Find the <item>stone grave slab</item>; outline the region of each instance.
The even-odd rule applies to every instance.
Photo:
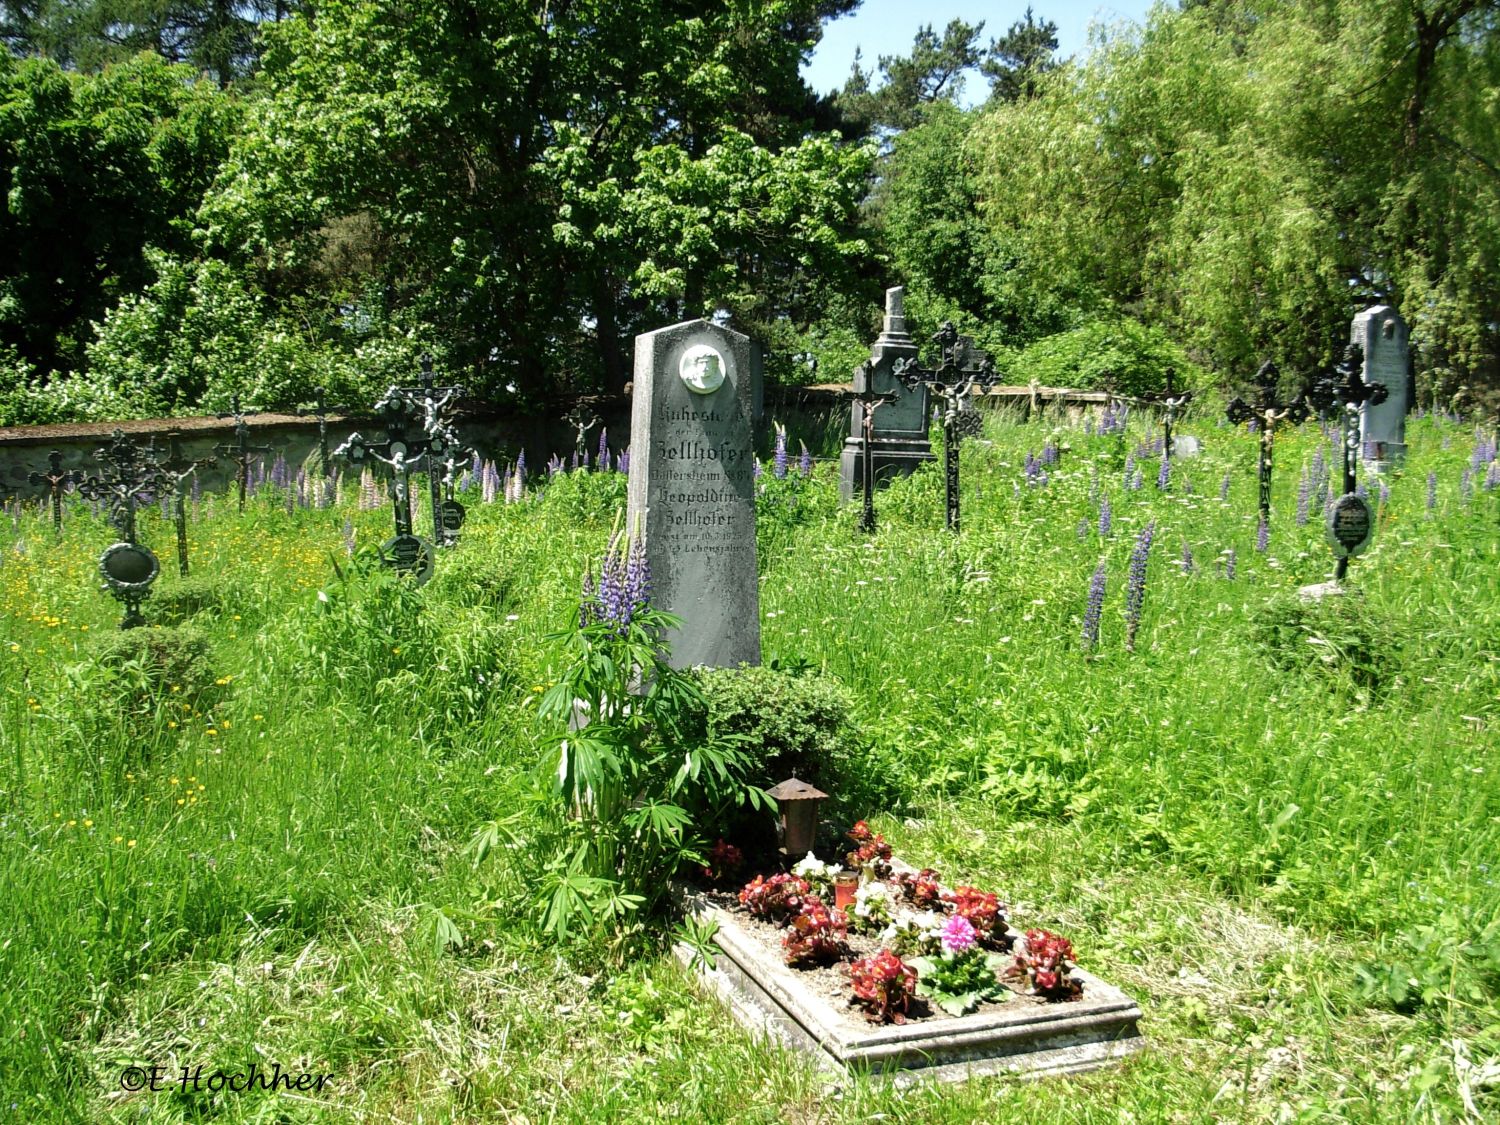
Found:
[[[1360,405],[1360,439],[1365,459],[1375,472],[1382,472],[1403,458],[1406,450],[1404,435],[1405,418],[1409,405],[1410,352],[1408,327],[1395,308],[1381,305],[1364,310],[1353,318],[1349,340],[1362,346],[1364,353],[1363,382],[1385,386],[1388,394],[1382,403],[1365,402]]]
[[[1084,987],[1080,999],[1053,1003],[1023,997],[960,1017],[929,1018],[900,1025],[869,1024],[855,1006],[835,1004],[805,983],[799,970],[787,966],[751,935],[747,918],[715,905],[700,893],[684,892],[683,905],[699,920],[717,922],[715,966],[707,967],[688,946],[679,944],[674,952],[747,1029],[808,1054],[819,1067],[841,1077],[861,1069],[901,1084],[922,1081],[954,1081],[994,1074],[1036,1076],[1087,1071],[1118,1061],[1143,1048],[1139,1006],[1125,993],[1081,969],[1073,971]]]

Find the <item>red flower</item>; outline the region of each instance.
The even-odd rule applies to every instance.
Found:
[[[783,940],[787,965],[809,964],[836,960],[848,951],[843,939],[848,924],[841,912],[831,914],[820,898],[812,897],[805,900],[799,913],[792,919],[787,936]]]
[[[905,964],[896,954],[882,949],[876,956],[855,961],[849,968],[855,1000],[866,1008],[867,1019],[877,1023],[903,1023],[913,998],[918,977],[916,970]]]
[[[785,873],[778,873],[767,880],[759,875],[739,892],[739,900],[753,916],[781,923],[798,912],[803,906],[805,899],[811,895],[811,886],[799,877]]]
[[[898,876],[896,881],[901,888],[907,899],[920,909],[932,909],[939,904],[942,894],[938,873],[932,869],[924,869],[916,873],[905,872]]]
[[[999,902],[996,895],[970,886],[958,886],[952,894],[942,896],[944,901],[952,906],[954,914],[965,918],[982,937],[1000,938],[1005,934],[1006,910]]]
[[[720,838],[714,846],[711,852],[708,866],[701,868],[703,877],[714,882],[720,882],[726,879],[743,865],[743,856],[741,850]]]
[[[1033,929],[1026,932],[1024,947],[1017,952],[1014,964],[1008,975],[1028,981],[1037,994],[1053,1000],[1068,1000],[1081,995],[1082,983],[1071,976],[1073,952],[1071,944],[1067,939],[1044,930]]]

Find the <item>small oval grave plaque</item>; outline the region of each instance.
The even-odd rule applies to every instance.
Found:
[[[387,541],[381,548],[382,557],[386,565],[401,573],[414,575],[419,585],[431,579],[434,569],[433,550],[428,542],[414,535],[401,534]]]
[[[99,561],[100,572],[110,589],[119,594],[133,593],[147,590],[158,575],[160,568],[158,559],[150,549],[142,545],[122,542],[114,544],[105,550]]]
[[[1345,558],[1358,555],[1366,550],[1373,536],[1374,524],[1373,512],[1367,501],[1355,494],[1345,494],[1335,501],[1327,520],[1327,538],[1337,558]]]
[[[465,507],[457,500],[449,499],[443,501],[440,507],[441,520],[443,528],[448,531],[457,531],[462,528],[466,517]]]

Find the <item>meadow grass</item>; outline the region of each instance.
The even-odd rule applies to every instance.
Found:
[[[853,1120],[969,1121],[1003,1111],[1026,1121],[1455,1120],[1496,1112],[1500,962],[1500,791],[1495,754],[1500,673],[1500,491],[1459,487],[1476,445],[1473,429],[1431,417],[1412,422],[1408,466],[1388,479],[1374,548],[1351,568],[1355,594],[1309,616],[1289,593],[1332,573],[1319,513],[1297,524],[1297,474],[1331,445],[1314,424],[1280,436],[1269,551],[1256,551],[1254,440],[1202,414],[1183,425],[1206,445],[1158,492],[1155,461],[1142,449],[1142,489],[1127,488],[1126,465],[1146,434],[1096,438],[1073,426],[1000,417],[964,453],[963,535],[944,530],[941,474],[930,467],[880,493],[878,533],[861,537],[825,462],[810,481],[764,479],[759,518],[764,660],[832,674],[853,690],[857,714],[830,815],[869,818],[909,861],[1002,893],[1016,923],[1067,933],[1085,965],[1141,1000],[1149,1049],[1121,1067],[1073,1079],[898,1090],[861,1078],[836,1091],[799,1057],[755,1041],[697,991],[665,952],[667,925],[655,926],[624,955],[556,947],[531,922],[536,864],[523,830],[542,750],[533,707],[562,660],[550,636],[576,610],[579,575],[602,551],[625,490],[619,474],[562,474],[515,504],[471,504],[463,540],[420,591],[370,570],[365,549],[390,535],[388,508],[291,511],[267,493],[243,517],[221,496],[193,522],[193,584],[165,577],[147,615],[174,606],[209,643],[189,683],[152,682],[141,667],[101,665],[120,607],[99,591],[94,559],[112,533],[77,502],[59,539],[42,512],[0,518],[0,858],[9,907],[0,925],[0,1009],[6,1025],[4,1112],[19,1120]],[[322,1094],[121,1092],[125,1065],[241,1070],[251,1061],[334,1075]],[[1136,651],[1125,651],[1125,574],[1139,531],[1156,521]],[[522,837],[478,870],[464,850],[479,823],[519,809]],[[1081,643],[1089,579],[1102,558],[1108,581],[1098,644]],[[1022,462],[1051,440],[1063,449],[1044,486],[1028,484]],[[142,533],[173,570],[170,524],[151,512]],[[1115,515],[1108,538],[1097,530],[1102,496]],[[346,518],[362,553],[345,552]]]

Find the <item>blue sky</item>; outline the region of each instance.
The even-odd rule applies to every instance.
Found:
[[[1028,4],[1022,0],[865,0],[854,14],[831,22],[802,75],[815,90],[821,93],[842,87],[849,74],[857,46],[863,50],[862,67],[873,69],[879,56],[909,53],[916,30],[929,22],[939,35],[950,20],[960,18],[972,24],[984,21],[981,43],[1004,33],[1011,24],[1023,18]],[[1038,0],[1030,5],[1036,21],[1050,20],[1057,25],[1060,57],[1085,52],[1088,28],[1091,22],[1111,23],[1121,20],[1142,22],[1151,5],[1149,0]],[[967,85],[968,100],[984,94],[986,86],[976,72]]]

